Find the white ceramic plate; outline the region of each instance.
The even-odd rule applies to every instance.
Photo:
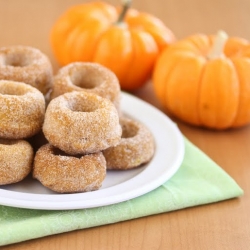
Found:
[[[129,94],[122,93],[121,107],[123,112],[145,124],[151,131],[155,139],[156,149],[153,159],[147,164],[141,167],[132,170],[120,171],[108,171],[107,175],[100,190],[90,192],[73,194],[57,194],[44,187],[36,180],[29,177],[16,184],[8,185],[0,187],[0,204],[9,206],[34,209],[56,210],[77,209],[103,206],[117,203],[137,197],[149,192],[158,187],[172,177],[180,166],[184,156],[184,145],[183,138],[177,126],[163,113],[151,105]]]

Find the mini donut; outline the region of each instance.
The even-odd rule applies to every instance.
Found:
[[[15,140],[1,139],[0,137],[0,185],[12,184],[18,182],[22,180],[31,172],[32,168],[33,159],[34,155],[32,146],[28,142],[24,140]]]
[[[120,105],[120,85],[117,77],[112,71],[105,67],[97,63],[87,62],[73,62],[61,68],[55,76],[53,82],[53,86],[51,95],[51,99],[52,99],[67,92],[76,91],[84,91],[94,93],[103,97],[107,98],[113,102],[118,110]]]
[[[120,121],[122,128],[122,138],[120,142],[117,146],[111,147],[103,151],[103,153],[107,162],[107,169],[117,169],[122,170],[134,168],[146,163],[150,161],[154,154],[155,149],[155,145],[153,136],[150,131],[145,125],[140,122],[127,117],[121,117]]]
[[[97,152],[116,145],[120,142],[122,131],[119,122],[119,117],[118,112],[112,102],[95,94],[82,91],[83,92],[74,92],[66,93],[52,100],[49,104],[46,111],[43,127],[43,131],[46,138],[52,145],[71,155],[78,154],[84,154]]]
[[[0,48],[0,80],[11,80],[25,83],[30,85],[40,90],[45,96],[50,89],[51,91],[52,83],[53,69],[48,57],[39,50],[35,48],[27,46],[17,46],[9,46]]]
[[[43,186],[44,186],[56,192],[61,193],[71,193],[84,192],[96,190],[101,187],[102,183],[106,176],[106,162],[104,157],[101,152],[85,155],[72,156],[66,154],[60,150],[48,143],[44,145],[37,151],[34,159],[33,172],[33,177],[41,182]]]
[[[26,138],[32,136],[37,133],[41,130],[44,118],[45,110],[45,99],[41,92],[35,88],[31,86],[21,82],[10,81],[4,80],[0,80],[0,138],[11,139],[21,139]]]

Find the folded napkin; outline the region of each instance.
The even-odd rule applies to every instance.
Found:
[[[185,155],[182,165],[174,176],[164,184],[158,188],[148,193],[137,198],[116,204],[102,207],[86,209],[61,211],[50,211],[15,208],[4,206],[0,206],[0,246],[55,234],[118,222],[155,214],[171,211],[193,206],[215,202],[237,197],[243,194],[242,190],[232,178],[214,162],[200,150],[185,138]]]

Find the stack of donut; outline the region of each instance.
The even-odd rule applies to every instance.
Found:
[[[38,50],[30,47],[13,46],[11,47],[4,47],[0,49],[0,185],[15,183],[24,179],[32,170],[34,151],[27,139],[38,133],[41,129],[43,124],[45,111],[45,95],[51,86],[52,78],[52,67],[47,57]]]
[[[47,57],[36,49],[22,46],[13,46],[0,49],[0,176],[0,185],[15,183],[25,178],[29,173],[46,187],[58,193],[72,193],[92,191],[100,188],[106,176],[107,171],[112,169],[123,170],[138,167],[150,161],[154,153],[154,139],[150,131],[141,123],[125,116],[121,111],[120,106],[121,91],[119,83],[114,73],[99,64],[78,62],[72,63],[61,68],[56,75],[52,76],[52,67]],[[13,152],[25,158],[11,157]],[[22,172],[22,176],[17,177],[17,172]],[[20,166],[21,162],[26,167]],[[40,143],[35,142],[39,138]]]

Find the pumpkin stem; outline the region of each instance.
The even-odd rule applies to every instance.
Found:
[[[131,5],[132,1],[133,0],[122,0],[123,5],[122,3],[122,5],[123,7],[121,12],[117,21],[117,23],[119,23],[123,22],[127,12]]]
[[[217,58],[223,55],[224,47],[226,42],[228,38],[228,36],[226,32],[222,31],[218,31],[217,36],[216,34],[215,40],[213,46],[210,51],[207,55],[207,57],[209,60]]]

